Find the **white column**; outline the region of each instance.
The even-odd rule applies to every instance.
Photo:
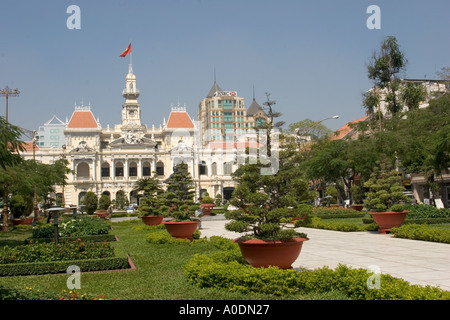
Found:
[[[110,165],[111,170],[110,174],[111,180],[114,180],[115,178],[115,160],[113,159],[111,159],[111,167]]]
[[[75,162],[73,158],[71,164],[72,171],[71,175],[72,177],[72,181],[76,180],[75,179]]]
[[[96,162],[95,157],[92,161],[93,173],[93,181],[96,181]]]
[[[128,169],[129,171],[128,163],[128,159],[125,159],[124,164],[125,168],[124,169],[125,173],[124,171],[124,179],[127,180],[128,180],[129,174]]]
[[[138,163],[138,172],[137,176],[139,180],[140,179],[142,178],[142,159],[140,156]]]

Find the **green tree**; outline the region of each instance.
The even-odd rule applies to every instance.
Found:
[[[161,186],[159,181],[158,176],[155,172],[153,177],[139,179],[136,183],[133,190],[137,192],[142,192],[142,196],[139,203],[139,210],[143,216],[152,215],[160,215],[161,197],[164,191]]]
[[[24,142],[20,140],[20,138],[23,132],[17,127],[8,123],[4,117],[0,117],[0,177],[3,181],[3,215],[3,226],[2,231],[9,232],[8,223],[8,218],[9,184],[9,179],[13,173],[7,168],[19,164],[22,160],[21,156],[17,153],[20,151],[24,151]]]
[[[107,210],[111,203],[110,197],[106,194],[102,194],[98,202],[98,208],[103,210]]]
[[[380,51],[374,53],[367,68],[369,79],[373,80],[374,84],[374,90],[373,94],[377,95],[377,89],[386,90],[385,100],[387,103],[388,112],[395,113],[401,111],[402,107],[398,100],[397,92],[400,87],[400,79],[397,77],[399,72],[405,69],[407,61],[404,54],[401,50],[396,38],[392,36],[387,36],[381,44]],[[365,102],[369,101],[373,102],[379,102],[379,98],[377,99],[372,96],[369,100],[366,96]],[[374,106],[369,105],[368,108],[373,110]]]
[[[181,162],[174,167],[173,172],[165,182],[167,184],[166,191],[161,196],[163,205],[159,207],[163,210],[168,210],[168,215],[174,218],[174,221],[186,221],[191,220],[199,206],[195,205],[194,198],[195,194],[193,181],[189,172],[187,164]]]
[[[98,200],[97,196],[94,192],[90,191],[88,192],[87,192],[84,198],[83,203],[86,207],[85,207],[87,214],[92,215],[96,210],[98,206]]]
[[[439,98],[431,100],[428,108],[413,110],[405,113],[405,117],[391,120],[396,122],[396,129],[392,134],[397,142],[396,145],[396,154],[402,165],[408,172],[424,174],[426,180],[431,187],[436,190],[439,189],[435,182],[442,172],[449,170],[450,166],[450,93]]]
[[[314,199],[314,193],[309,187],[308,181],[299,165],[300,155],[296,149],[294,143],[279,151],[279,168],[277,172],[271,175],[262,175],[260,170],[263,166],[260,162],[244,164],[232,174],[238,185],[233,192],[230,203],[241,209],[226,212],[226,218],[234,220],[226,225],[227,230],[238,232],[252,231],[254,237],[263,239],[288,238],[299,236],[294,230],[285,229],[293,217],[301,215],[302,211],[301,206],[310,202]]]
[[[116,196],[114,202],[115,207],[120,210],[124,210],[129,204],[129,202],[124,191],[122,190],[120,190],[116,192]]]

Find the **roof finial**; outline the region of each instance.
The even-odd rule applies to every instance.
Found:
[[[255,101],[255,89],[253,84],[253,101]]]
[[[216,83],[216,69],[214,66],[214,83]]]

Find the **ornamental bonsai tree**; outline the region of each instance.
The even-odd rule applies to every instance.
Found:
[[[407,198],[403,192],[405,188],[402,184],[401,176],[399,176],[398,172],[394,170],[392,165],[385,160],[377,162],[379,166],[375,167],[369,179],[363,185],[370,190],[366,194],[367,199],[364,201],[366,208],[370,211],[377,212],[392,211],[396,212],[403,211],[403,205]]]
[[[250,232],[240,239],[260,239],[264,240],[283,239],[289,239],[299,237],[306,238],[305,234],[296,232],[291,225],[292,218],[309,215],[302,205],[313,200],[314,196],[298,164],[299,160],[299,154],[294,148],[289,147],[279,152],[279,163],[278,170],[275,174],[267,175],[261,175],[261,169],[265,166],[259,162],[255,164],[243,164],[233,175],[238,184],[229,202],[240,210],[229,211],[225,213],[226,218],[233,220],[224,226],[227,230],[241,233]]]
[[[167,211],[167,215],[173,218],[172,221],[186,221],[197,220],[195,217],[195,211],[200,207],[194,203],[194,197],[195,193],[192,179],[188,170],[188,165],[182,162],[174,166],[174,171],[171,175],[165,182],[167,185],[166,191],[159,197],[162,204],[161,208]]]
[[[162,204],[161,201],[161,196],[164,191],[161,186],[156,173],[153,177],[143,178],[137,181],[135,185],[134,191],[143,192],[141,197],[139,203],[138,211],[141,216],[158,216],[163,215],[160,208]]]

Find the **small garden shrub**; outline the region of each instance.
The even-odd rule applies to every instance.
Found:
[[[426,225],[420,224],[406,224],[399,227],[392,228],[391,232],[395,237],[402,238],[417,240],[446,243],[450,243],[450,230],[443,230],[439,229],[431,228]]]
[[[419,219],[440,218],[450,218],[450,209],[445,208],[439,209],[433,206],[429,205],[421,204],[417,204],[419,205],[404,205],[404,209],[410,211],[407,215],[407,219]]]
[[[224,250],[209,256],[202,254],[196,254],[185,266],[184,270],[189,282],[204,288],[210,288],[247,293],[258,293],[271,294],[279,296],[317,292],[327,292],[333,290],[338,290],[345,293],[350,299],[373,300],[450,300],[450,292],[428,286],[424,287],[410,284],[406,281],[384,274],[380,274],[380,289],[369,289],[367,284],[372,274],[364,269],[353,269],[340,264],[335,270],[326,267],[310,270],[279,269],[278,267],[256,268],[239,261],[239,257],[233,258],[235,247],[231,240],[226,240],[213,239],[214,243]]]
[[[302,225],[304,227],[309,227],[319,229],[324,229],[329,230],[349,232],[362,231],[373,231],[378,230],[378,225],[373,223],[366,225],[359,225],[355,223],[343,222],[333,222],[325,221],[318,217],[312,217],[310,224]],[[297,222],[293,225],[299,226]]]
[[[80,217],[76,219],[69,219],[61,220],[58,230],[61,237],[77,237],[89,235],[96,235],[107,234],[111,228],[109,224],[98,218],[84,217]],[[54,228],[53,224],[48,224],[43,226],[33,229],[33,238],[52,238],[54,235]]]
[[[193,237],[194,241],[191,241],[187,239],[178,239],[170,235],[167,231],[162,231],[164,230],[158,231],[157,227],[153,229],[157,231],[155,231],[147,234],[146,239],[147,242],[154,244],[180,243],[191,244],[195,243],[197,241],[203,241],[200,237],[200,233],[198,229],[194,232]]]

